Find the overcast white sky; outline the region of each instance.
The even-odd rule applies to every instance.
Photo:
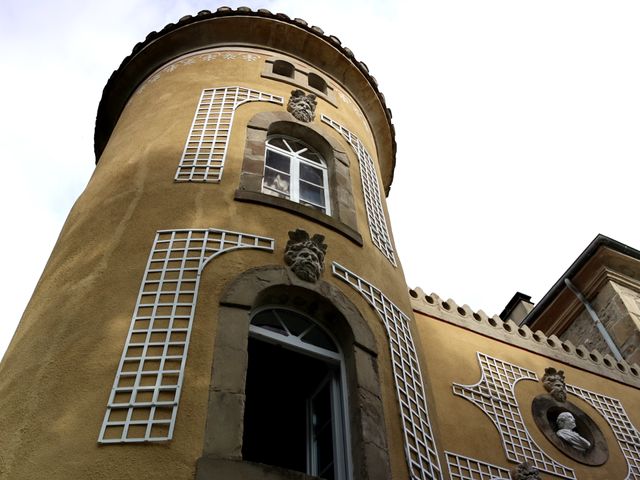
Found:
[[[638,203],[640,136],[640,1],[541,0],[351,1],[307,1],[226,2],[230,6],[248,5],[302,18],[336,36],[370,67],[394,114],[398,144],[397,167],[389,201],[394,235],[409,284],[491,314],[498,313],[518,289],[538,301],[598,232],[640,249]],[[4,259],[0,291],[4,315],[0,322],[0,356],[7,346],[73,202],[81,192],[93,170],[93,125],[102,89],[112,71],[147,33],[202,9],[216,9],[220,4],[202,1],[136,0],[85,1],[1,0],[0,5],[0,159],[5,180],[0,195],[3,230],[0,239]]]

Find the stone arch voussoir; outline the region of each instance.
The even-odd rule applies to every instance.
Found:
[[[221,296],[214,351],[203,455],[198,461],[196,480],[202,480],[222,475],[234,464],[236,469],[240,465],[245,479],[298,478],[292,471],[285,475],[266,476],[266,470],[272,472],[274,468],[242,461],[242,450],[246,372],[248,364],[247,348],[251,310],[274,300],[285,302],[294,297],[317,300],[330,310],[335,311],[342,324],[339,334],[345,358],[348,393],[349,429],[351,433],[351,456],[353,460],[353,478],[382,480],[390,478],[390,466],[380,385],[376,339],[365,318],[338,287],[324,281],[313,283],[302,281],[283,266],[263,266],[247,270],[228,283]],[[299,479],[307,478],[301,473]]]

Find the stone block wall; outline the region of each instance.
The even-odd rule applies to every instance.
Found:
[[[640,293],[613,281],[609,281],[591,301],[592,305],[601,321],[627,362],[632,363],[640,362]],[[603,353],[612,353],[587,311],[583,310],[567,330],[559,336],[562,340],[568,340],[577,345],[583,344],[590,349],[598,350]]]

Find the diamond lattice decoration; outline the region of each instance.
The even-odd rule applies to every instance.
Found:
[[[611,427],[627,462],[628,466],[628,473],[624,480],[640,480],[640,433],[632,423],[620,401],[617,399],[571,385],[567,385],[567,392],[577,396],[589,404],[599,412],[605,419]]]
[[[450,478],[452,480],[511,480],[511,476],[509,470],[492,464],[447,451],[445,451]]]
[[[345,138],[356,154],[358,158],[360,167],[361,179],[369,227],[373,242],[376,246],[391,263],[396,267],[396,260],[387,225],[382,203],[378,178],[373,160],[371,156],[357,136],[341,125],[330,118],[323,114],[321,117],[322,121],[336,130]]]
[[[507,458],[516,463],[527,461],[540,470],[563,478],[576,479],[574,470],[557,462],[547,455],[536,443],[527,430],[519,409],[514,390],[516,383],[522,380],[539,380],[534,372],[510,363],[489,356],[479,352],[477,354],[482,374],[481,380],[474,385],[453,384],[454,393],[470,401],[480,408],[493,422],[500,433]]]
[[[200,98],[185,147],[175,177],[176,182],[209,182],[216,183],[221,180],[235,111],[241,105],[248,102],[258,101],[269,102],[283,105],[283,97],[238,86],[231,86],[218,88],[204,89]]]
[[[332,274],[348,283],[366,299],[378,314],[386,329],[392,358],[392,368],[398,400],[400,404],[406,454],[411,478],[423,480],[443,478],[434,438],[429,419],[422,378],[415,348],[409,325],[409,318],[378,289],[336,262],[332,262]]]
[[[168,440],[172,438],[183,379],[201,272],[208,262],[223,253],[239,249],[258,249],[273,252],[274,239],[248,234],[214,229],[204,230],[174,230],[157,232],[150,254],[129,330],[110,396],[99,438],[99,443],[113,443],[159,441]]]

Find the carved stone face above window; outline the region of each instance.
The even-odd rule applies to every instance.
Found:
[[[545,372],[542,380],[544,387],[556,401],[561,402],[566,401],[567,396],[564,372],[561,370],[557,370],[553,367],[545,368]]]
[[[314,121],[316,105],[317,107],[316,95],[312,94],[305,94],[302,90],[296,89],[291,92],[291,96],[288,101],[287,110],[289,112],[298,120],[304,122],[309,122]]]
[[[311,282],[316,282],[320,277],[324,269],[324,258],[327,247],[324,243],[324,236],[317,234],[310,238],[308,233],[301,229],[289,232],[289,238],[285,250],[285,262],[300,279]]]

